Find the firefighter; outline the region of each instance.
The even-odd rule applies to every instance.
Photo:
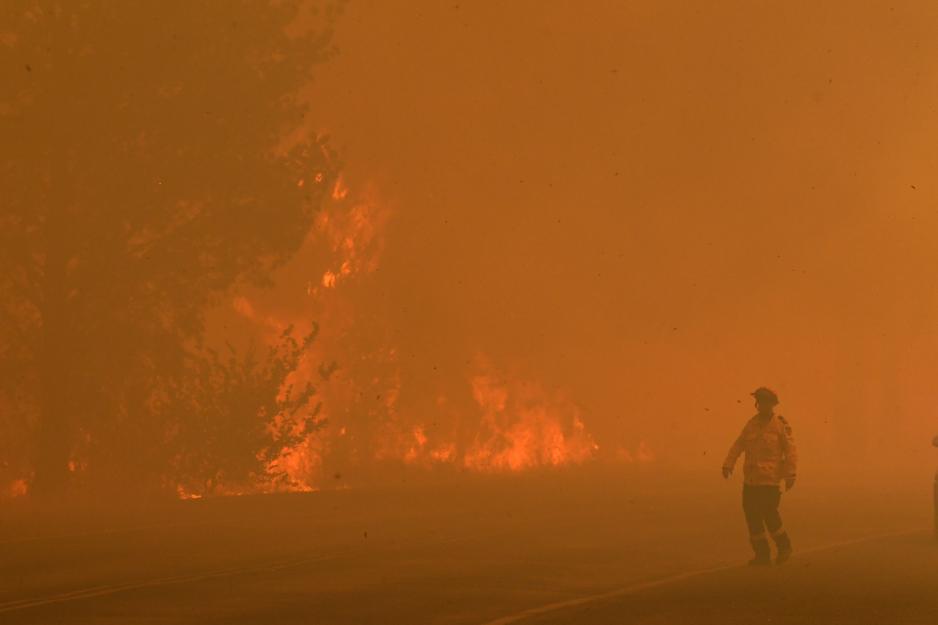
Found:
[[[784,480],[787,491],[794,487],[796,476],[797,453],[790,426],[783,416],[774,413],[779,400],[775,392],[762,386],[751,394],[754,398],[757,414],[748,421],[727,455],[722,467],[723,478],[729,478],[740,455],[745,452],[742,503],[751,543],[755,556],[748,564],[753,565],[771,565],[769,535],[774,541],[777,548],[776,564],[782,564],[788,560],[792,552],[791,541],[783,525],[778,509],[781,497],[780,482]]]

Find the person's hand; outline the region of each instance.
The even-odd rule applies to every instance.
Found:
[[[794,486],[796,479],[795,477],[790,477],[785,479],[786,491],[790,491]]]
[[[732,468],[727,467],[723,466],[725,467],[722,467],[722,474],[724,478],[724,479],[728,479],[731,476],[732,472]]]

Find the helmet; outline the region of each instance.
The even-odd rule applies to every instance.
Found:
[[[779,403],[778,397],[776,393],[770,389],[766,387],[760,387],[750,394],[758,400],[756,401],[767,400],[774,405]]]

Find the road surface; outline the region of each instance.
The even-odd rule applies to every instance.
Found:
[[[938,622],[938,546],[929,531],[911,531],[870,537],[812,550],[779,567],[755,568],[743,566],[717,567],[641,582],[606,592],[532,608],[490,621],[487,625],[522,623],[529,625],[604,625],[608,624],[657,625],[676,623],[726,625],[750,625],[762,623],[776,625],[849,623],[855,625],[933,625]]]
[[[872,497],[867,493],[833,496],[821,489],[787,495],[783,505],[799,554],[786,568],[752,571],[738,565],[748,557],[737,486],[713,480],[671,482],[639,476],[617,481],[570,473],[512,480],[482,480],[398,488],[190,502],[136,510],[110,504],[106,515],[93,506],[86,511],[37,509],[0,512],[0,623],[73,625],[211,623],[343,624],[640,623],[938,623],[934,610],[938,578],[938,551],[929,532],[908,532],[927,525],[930,502],[914,493]]]

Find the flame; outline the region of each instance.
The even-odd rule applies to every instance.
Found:
[[[481,428],[473,444],[466,452],[463,463],[468,468],[480,471],[521,470],[543,466],[556,466],[581,463],[593,457],[599,447],[586,430],[579,407],[561,395],[551,397],[537,385],[523,382],[511,384],[495,374],[487,372],[474,376],[471,381],[473,396],[482,413]]]
[[[347,185],[345,184],[343,176],[340,174],[337,178],[331,195],[332,199],[337,201],[344,200],[348,196],[349,190]]]
[[[421,392],[436,393],[436,399],[417,414],[401,405],[403,375],[392,331],[355,303],[353,293],[367,285],[379,265],[391,212],[372,186],[354,194],[341,176],[332,190],[331,199],[318,216],[284,288],[301,288],[308,296],[299,310],[273,312],[263,293],[237,295],[231,302],[233,312],[253,322],[271,341],[291,325],[300,333],[315,318],[323,329],[297,367],[285,380],[283,388],[311,383],[318,389],[313,401],[322,405],[313,431],[302,430],[302,442],[283,451],[252,484],[216,488],[217,493],[313,491],[323,488],[347,488],[356,470],[393,463],[424,470],[445,467],[481,473],[503,473],[582,464],[597,458],[599,447],[586,426],[588,420],[579,406],[565,393],[493,365],[488,359],[478,355],[462,380],[446,390],[422,388]],[[652,462],[656,456],[643,440],[633,451],[618,446],[610,456],[625,462]],[[179,486],[178,497],[192,500],[199,496]]]
[[[178,498],[182,500],[195,500],[202,499],[203,495],[192,492],[187,489],[182,485],[177,485],[176,490]]]
[[[439,463],[444,463],[453,462],[456,457],[456,445],[453,443],[446,443],[430,451],[429,455],[432,460]]]
[[[340,281],[344,281],[354,276],[362,276],[373,272],[377,269],[383,248],[383,235],[390,213],[386,205],[378,200],[373,188],[367,187],[360,196],[352,197],[342,177],[338,177],[332,195],[332,202],[317,217],[313,230],[310,234],[310,241],[318,245],[325,244],[332,253],[328,268],[322,273],[319,283],[324,289],[334,289]],[[309,295],[316,296],[320,294],[318,289],[311,285],[307,290]]]
[[[318,281],[307,281],[305,290],[315,310],[314,316],[329,332],[320,335],[295,371],[287,377],[283,387],[313,383],[321,392],[311,401],[324,403],[315,431],[307,433],[299,444],[286,450],[268,466],[268,474],[251,487],[257,492],[288,491],[317,491],[327,477],[326,458],[335,454],[335,446],[355,438],[351,424],[337,422],[335,416],[347,410],[359,393],[360,380],[335,374],[337,365],[326,365],[343,349],[335,343],[349,330],[350,316],[342,311],[348,305],[340,289],[376,271],[383,248],[383,232],[391,213],[371,186],[354,196],[341,175],[335,183],[330,201],[319,214],[307,239],[305,251],[300,253],[301,262],[321,262],[326,265]],[[308,314],[288,324],[277,316],[258,313],[264,304],[241,297],[234,306],[240,314],[279,333],[291,325],[299,329],[310,326]],[[377,361],[394,360],[394,352],[381,349],[371,356]],[[396,402],[394,388],[387,388],[384,397],[385,410]],[[336,471],[330,476],[333,481],[340,479]],[[274,481],[272,475],[286,476]],[[326,258],[321,257],[322,249],[328,253]]]
[[[390,397],[388,418],[390,422],[385,428],[383,441],[374,455],[379,460],[399,459],[406,464],[429,467],[434,465],[447,464],[476,472],[515,472],[544,467],[555,467],[582,463],[594,458],[599,447],[587,431],[578,406],[560,393],[548,393],[538,384],[522,379],[511,379],[487,365],[480,365],[484,370],[475,373],[466,380],[474,405],[465,407],[460,415],[446,414],[456,410],[443,395],[437,398],[438,421],[461,422],[463,432],[462,440],[450,433],[432,432],[422,423],[406,428],[395,423],[398,418],[394,409],[394,399]]]
[[[86,460],[75,458],[70,458],[67,464],[67,468],[70,473],[76,473],[86,471],[88,467]]]
[[[408,449],[403,458],[405,462],[412,462],[416,460],[420,454],[427,441],[427,438],[422,427],[418,426],[413,431],[414,445]]]
[[[281,454],[267,466],[267,481],[261,487],[262,492],[311,492],[319,490],[314,484],[322,473],[325,439],[314,432],[309,432],[298,445],[283,450]],[[274,479],[274,476],[284,476],[285,479]],[[287,384],[292,383],[288,380]]]

